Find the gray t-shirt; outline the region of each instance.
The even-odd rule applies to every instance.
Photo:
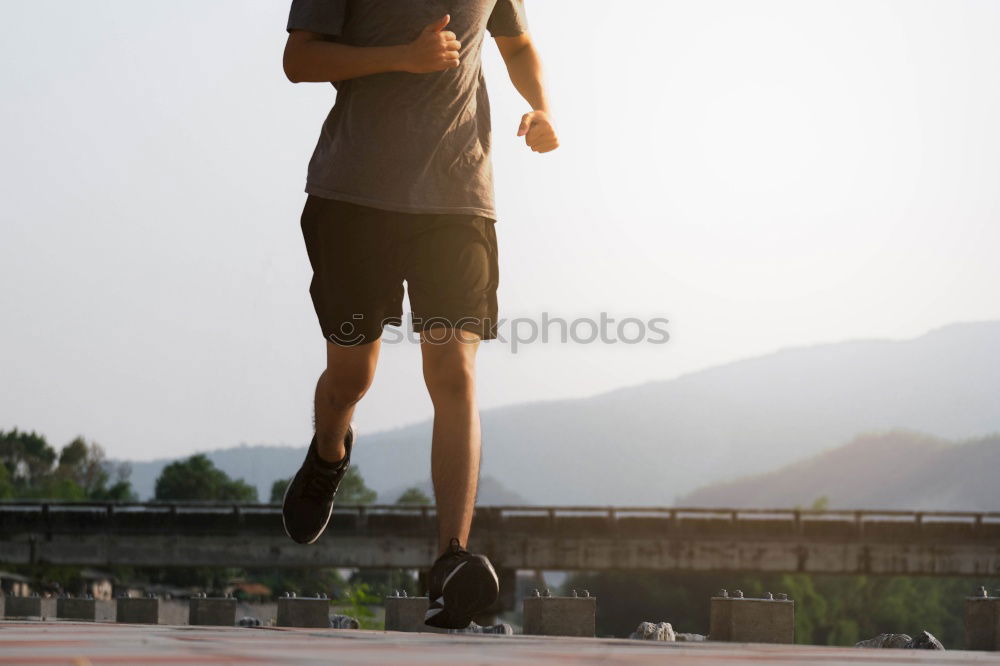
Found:
[[[324,34],[333,40],[355,46],[385,46],[405,44],[415,40],[424,28],[449,13],[452,19],[445,29],[454,32],[462,44],[459,68],[427,74],[389,72],[334,83],[338,91],[335,104],[326,120],[309,166],[306,193],[388,210],[417,213],[471,214],[495,219],[489,102],[481,65],[481,53],[486,30],[495,37],[521,35],[527,28],[522,0],[292,0],[287,30],[301,29]]]

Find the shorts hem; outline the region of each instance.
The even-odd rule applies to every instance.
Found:
[[[478,315],[467,315],[451,317],[443,316],[434,316],[419,320],[415,319],[412,328],[414,333],[420,333],[430,328],[456,328],[478,334],[483,341],[497,339],[498,317],[494,314],[480,314]]]
[[[379,340],[383,336],[386,326],[392,326],[401,327],[403,323],[402,317],[388,317],[383,319],[378,327],[362,332],[357,332],[350,336],[343,336],[336,333],[327,333],[323,331],[324,339],[334,345],[345,347],[350,347],[361,346],[372,343]]]
[[[394,212],[414,214],[436,214],[471,215],[497,221],[496,210],[474,206],[424,206],[394,203],[335,191],[308,182],[305,190],[306,194],[328,199],[332,199]]]

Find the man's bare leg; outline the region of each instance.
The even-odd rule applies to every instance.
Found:
[[[424,378],[435,409],[432,445],[432,476],[437,506],[439,554],[445,552],[451,539],[456,537],[463,547],[467,547],[478,483],[481,442],[480,423],[475,394],[475,358],[480,338],[476,334],[456,329],[435,328],[421,334]]]
[[[356,346],[339,346],[327,341],[327,366],[317,382],[314,401],[314,424],[319,457],[328,462],[337,462],[345,456],[344,440],[356,405],[367,391],[373,380],[380,349],[380,339],[368,344]]]
[[[379,350],[379,342],[374,342],[363,346],[345,347],[327,343],[327,367],[318,381],[315,397],[315,421],[316,435],[309,447],[302,465],[288,484],[282,503],[282,519],[285,532],[294,541],[301,544],[313,544],[324,532],[330,520],[336,493],[349,468],[348,464],[335,464],[345,459],[348,452],[344,441],[355,406],[371,385]]]

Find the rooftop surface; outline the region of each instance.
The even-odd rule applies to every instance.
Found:
[[[381,631],[163,626],[63,622],[7,622],[0,622],[0,664],[96,666],[104,664],[324,664],[373,665],[410,664],[444,666],[455,664],[498,664],[516,666],[527,664],[639,665],[704,666],[747,664],[755,666],[806,664],[840,665],[895,664],[1000,664],[1000,653],[880,649],[862,649],[809,646],[709,643],[654,643],[616,639],[551,638],[547,637],[419,634]]]

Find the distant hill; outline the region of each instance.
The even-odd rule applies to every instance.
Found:
[[[667,505],[705,485],[769,471],[843,444],[859,433],[907,429],[957,441],[1000,431],[1000,410],[996,409],[996,396],[1000,394],[1000,322],[955,324],[907,341],[857,341],[791,349],[686,375],[673,380],[649,383],[583,399],[531,403],[484,411],[482,416],[484,433],[483,475],[494,477],[503,487],[535,504],[616,504]],[[370,434],[363,429],[354,460],[370,485],[383,494],[430,478],[430,421],[408,427]],[[279,447],[239,447],[212,452],[209,456],[231,475],[242,477],[266,491],[274,478],[291,476],[304,450]],[[134,464],[134,480],[141,495],[148,496],[162,462]]]
[[[1000,485],[997,481],[997,472],[1000,468],[1000,434],[958,444],[916,433],[898,432],[860,436],[842,447],[816,455],[774,471],[701,488],[681,499],[682,504],[693,506],[758,507],[770,508],[809,506],[819,497],[827,498],[830,508],[863,508],[928,510],[1000,511]]]

